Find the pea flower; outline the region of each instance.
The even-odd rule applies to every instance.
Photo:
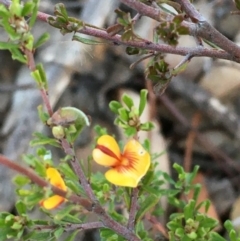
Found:
[[[114,138],[108,135],[103,135],[98,139],[97,144],[93,152],[93,159],[99,164],[110,168],[105,174],[106,179],[110,182],[114,184],[119,186],[132,187],[136,187],[141,179],[146,173],[149,168],[150,164],[150,157],[149,153],[145,150],[139,142],[133,139],[127,142],[124,149],[122,154],[117,143]]]
[[[67,188],[60,174],[57,169],[50,167],[46,169],[46,175],[52,185],[57,187],[65,191],[67,190]],[[57,207],[66,200],[65,199],[65,198],[61,196],[57,195],[54,195],[40,202],[41,207],[42,206],[46,209],[51,210],[49,209],[53,209]]]

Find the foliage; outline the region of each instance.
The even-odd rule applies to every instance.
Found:
[[[135,170],[130,169],[137,163],[147,162],[143,170],[137,178],[135,189],[130,185],[113,185],[111,179],[106,179],[102,173],[92,173],[90,168],[83,167],[80,161],[76,159],[75,152],[73,147],[76,140],[86,126],[90,125],[89,118],[82,111],[72,107],[63,107],[53,113],[48,97],[48,81],[42,64],[35,65],[33,55],[34,51],[48,39],[49,35],[43,34],[39,39],[35,40],[31,32],[37,17],[38,1],[34,0],[22,3],[17,0],[13,0],[9,8],[0,4],[0,24],[8,35],[9,41],[0,43],[0,49],[6,49],[11,52],[12,58],[28,65],[39,90],[42,94],[46,111],[39,105],[38,110],[40,120],[52,130],[53,137],[46,136],[41,133],[35,133],[30,145],[38,147],[35,154],[25,154],[23,159],[29,169],[7,161],[9,167],[21,173],[14,180],[16,187],[17,201],[15,206],[17,215],[6,212],[0,212],[0,241],[4,241],[12,238],[16,240],[58,240],[64,232],[69,234],[65,241],[73,240],[80,230],[99,228],[101,240],[142,240],[146,241],[155,240],[150,231],[145,229],[145,221],[150,217],[159,218],[164,212],[158,201],[165,195],[169,204],[179,211],[170,215],[167,225],[168,233],[164,235],[171,241],[184,241],[199,240],[222,241],[226,240],[213,230],[219,223],[205,214],[199,212],[199,207],[204,207],[207,213],[210,203],[206,200],[198,204],[198,197],[201,186],[191,184],[198,171],[198,166],[189,174],[180,166],[174,163],[173,167],[178,175],[178,179],[174,180],[166,173],[157,171],[157,164],[153,158],[158,153],[151,153],[152,160],[150,165],[150,143],[148,139],[142,144],[134,140],[127,143],[122,153],[115,139],[106,134],[106,130],[98,126],[95,129],[99,138],[93,153],[95,161],[103,163],[102,156],[105,164],[113,169],[125,168],[126,162],[131,171],[131,175],[136,175]],[[121,102],[113,101],[109,103],[110,110],[116,114],[115,124],[122,128],[127,138],[136,139],[138,131],[150,131],[155,127],[151,122],[141,123],[141,117],[147,102],[148,90],[141,90],[139,106],[135,106],[131,97],[126,94],[122,96]],[[147,58],[151,58],[145,72],[147,78],[155,83],[157,91],[163,92],[167,87],[172,77],[180,73],[187,67],[188,59],[171,70],[162,53],[129,45],[126,49],[126,54],[142,56],[136,64]],[[175,46],[178,42],[179,35],[189,34],[188,29],[182,25],[185,16],[179,4],[173,1],[156,1],[157,5],[168,12],[162,4],[167,3],[175,9],[174,17],[170,20],[164,19],[155,29],[154,43],[158,43],[161,38],[167,44]],[[62,34],[73,32],[73,40],[79,41],[86,44],[99,44],[98,41],[86,39],[75,34],[91,25],[69,16],[63,4],[56,4],[54,12],[55,16],[48,17],[48,24],[60,30]],[[122,41],[145,41],[136,34],[134,29],[136,18],[132,18],[129,14],[117,8],[117,24],[107,29],[108,34],[114,36],[120,32]],[[60,160],[58,164],[54,164],[51,152],[47,149],[48,145],[63,149],[66,156]],[[230,221],[226,221],[225,225],[231,241],[239,241],[240,237],[236,234]],[[34,208],[39,209],[45,215],[46,219],[33,220],[28,213]],[[87,218],[88,212],[94,212],[100,221],[88,223]],[[194,194],[191,200],[184,200],[179,197],[187,194],[192,190]],[[168,182],[172,185],[170,189],[163,189],[164,182]],[[140,1],[149,7],[151,1]],[[130,172],[126,167],[123,172]],[[4,163],[0,157],[0,165]],[[107,165],[104,158],[109,159]],[[135,154],[134,158],[128,153]],[[46,205],[46,201],[53,205]],[[25,20],[30,16],[29,22]],[[239,2],[235,1],[238,8]],[[104,137],[104,142],[99,141]],[[122,178],[126,178],[125,173]]]

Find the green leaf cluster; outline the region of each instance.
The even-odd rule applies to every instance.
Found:
[[[34,51],[36,47],[38,47],[42,44],[48,39],[49,35],[45,34],[40,37],[36,43],[34,43],[34,38],[30,31],[36,19],[38,6],[38,0],[34,0],[26,2],[21,2],[18,0],[13,0],[10,5],[8,9],[2,4],[0,6],[0,26],[3,27],[9,38],[8,42],[0,42],[0,49],[6,49],[10,51],[14,60],[17,60],[23,63],[27,63],[27,58],[22,52],[22,50]],[[30,21],[26,20],[31,14]]]
[[[162,39],[167,44],[176,46],[178,43],[179,34],[180,35],[185,35],[189,34],[189,30],[186,27],[182,26],[181,25],[181,24],[184,19],[184,15],[181,14],[174,16],[173,20],[169,21],[164,21],[160,23],[156,29],[156,33],[158,37]]]
[[[108,29],[108,33],[112,35],[114,35],[122,30],[123,32],[121,36],[121,39],[124,41],[128,41],[140,39],[140,37],[135,34],[134,31],[134,23],[130,15],[130,13],[127,13],[119,9],[116,9],[115,12],[117,15],[118,16],[117,21],[118,24],[115,25],[109,28]]]
[[[138,107],[135,107],[134,104],[133,100],[126,94],[123,95],[121,99],[123,103],[121,103],[117,101],[111,101],[109,104],[111,111],[118,115],[115,120],[115,124],[119,126],[124,129],[125,133],[128,137],[133,136],[139,131],[141,130],[143,131],[147,131],[151,130],[154,126],[151,122],[141,123],[140,118],[143,112],[147,102],[147,90],[141,90],[140,95],[140,102]]]
[[[184,209],[183,213],[174,214],[170,216],[170,221],[167,225],[167,226],[169,230],[170,240],[184,240],[188,241],[195,240],[209,240],[210,234],[213,229],[218,225],[218,221],[214,219],[209,217],[205,214],[202,214],[198,212],[197,211],[196,201],[194,200],[190,200],[188,204],[184,207]]]
[[[84,22],[73,17],[69,17],[65,7],[63,3],[58,3],[57,5],[56,3],[54,10],[54,15],[57,17],[49,17],[48,20],[47,20],[50,25],[56,28],[60,29],[60,31],[63,35],[67,33],[74,32],[76,32],[81,29],[85,26]]]

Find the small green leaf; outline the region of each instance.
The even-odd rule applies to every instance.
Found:
[[[134,36],[132,30],[128,30],[124,32],[121,37],[122,41],[130,41],[134,39]]]
[[[40,89],[41,85],[41,76],[38,69],[35,70],[31,72],[31,76],[33,77]]]
[[[18,230],[18,231],[23,228],[22,224],[21,224],[17,222],[15,222],[11,227],[11,229]]]
[[[79,218],[70,214],[68,214],[64,216],[61,220],[62,222],[69,223],[78,224],[82,222]]]
[[[13,181],[15,185],[20,186],[20,187],[25,185],[29,183],[30,182],[29,178],[25,177],[27,176],[23,176],[17,175],[19,176],[14,177]]]
[[[127,107],[128,107],[130,111],[131,109],[134,105],[134,103],[132,99],[131,100],[131,96],[130,98],[127,94],[125,94],[122,96],[122,100]]]
[[[153,129],[154,128],[154,124],[151,122],[147,122],[140,125],[140,130],[145,131],[149,131]]]
[[[9,228],[4,227],[6,228],[1,228],[0,237],[0,241],[6,241],[7,240],[7,236],[12,233],[14,232]]]
[[[184,208],[184,214],[185,220],[192,219],[194,218],[194,211],[196,203],[196,201],[194,200],[190,200],[186,206]]]
[[[24,3],[24,5],[22,9],[22,15],[23,17],[29,15],[31,13],[32,13],[34,6],[35,5],[31,2],[28,2]]]
[[[45,145],[49,145],[57,147],[61,147],[60,146],[59,142],[55,139],[51,138],[49,138],[40,133],[37,133],[37,132],[33,134],[35,138],[31,141],[30,142],[30,146],[34,146]]]
[[[74,241],[76,236],[80,230],[81,229],[77,230],[76,230],[69,235],[68,236],[64,241]]]
[[[125,127],[124,133],[127,137],[131,137],[135,135],[137,132],[136,128],[134,127],[127,127],[126,129]]]
[[[42,64],[38,64],[36,67],[36,68],[39,72],[39,74],[41,78],[41,88],[43,88],[45,90],[49,89],[48,88],[48,82],[47,80],[45,71]]]
[[[226,220],[224,224],[224,227],[227,229],[228,233],[233,229],[234,229],[234,227],[231,221],[230,220]]]
[[[65,7],[63,3],[59,3],[55,5],[54,14],[57,15],[63,16],[66,20],[68,19],[68,15]]]
[[[92,45],[107,44],[103,42],[102,42],[92,39],[88,38],[84,38],[79,35],[74,34],[72,38],[73,41],[77,41],[83,43],[83,44]]]
[[[21,17],[21,14],[22,6],[19,1],[12,1],[9,7],[9,10],[11,14],[16,16]]]
[[[217,49],[219,49],[220,51],[220,49],[216,44],[209,41],[210,40],[203,39],[203,41],[211,47]]]
[[[138,222],[142,219],[146,212],[147,212],[159,202],[159,198],[161,198],[157,195],[151,195],[147,197],[140,206],[140,207],[136,215],[136,219],[135,217],[136,222]]]
[[[38,231],[40,230],[32,232],[31,237],[30,235],[29,240],[34,241],[44,241],[48,240],[52,237],[52,233],[48,231]]]
[[[17,60],[22,63],[25,64],[27,63],[27,59],[26,56],[25,56],[21,53],[19,49],[15,48],[10,49],[8,50],[10,51],[12,55],[12,59],[15,60]]]
[[[127,110],[123,107],[118,109],[119,115],[119,116],[122,120],[127,122],[129,119],[129,115]]]
[[[197,200],[199,195],[201,191],[201,185],[200,184],[196,184],[194,187],[194,191],[193,198],[195,200]],[[207,211],[209,207],[210,206],[206,206],[205,212],[207,212]]]
[[[210,236],[209,241],[227,241],[227,240],[217,233],[215,232],[210,232],[209,235]]]
[[[147,101],[147,97],[148,91],[146,89],[142,89],[140,93],[140,98],[139,109],[138,107],[139,111],[139,115],[140,117],[143,112],[145,108]]]
[[[65,183],[68,187],[69,188],[76,194],[79,195],[84,195],[85,193],[81,185],[79,185],[79,181],[67,180],[65,180]]]
[[[33,10],[31,12],[31,18],[30,16],[29,26],[30,28],[33,27],[33,26],[35,23],[37,16],[38,10],[39,0],[32,0],[33,5],[34,3]]]
[[[40,200],[44,199],[43,198],[43,194],[39,191],[40,192],[28,193],[26,192],[29,190],[21,190],[22,192],[22,194],[24,194],[23,192],[25,191],[26,196],[24,200],[26,204],[28,209],[30,209],[40,202]]]
[[[9,14],[10,16],[9,12],[5,6],[6,5],[1,4],[0,7],[0,14],[1,18],[9,18]]]
[[[7,50],[12,49],[18,49],[18,45],[10,42],[4,42],[0,41],[0,49],[2,50],[9,49]]]
[[[122,237],[118,235],[112,230],[104,228],[102,228],[101,230],[100,228],[100,233],[101,241],[124,241],[127,240]]]
[[[41,121],[45,124],[49,118],[49,114],[45,112],[44,113],[43,107],[44,106],[40,105],[37,107],[38,111],[38,115]]]
[[[188,61],[182,64],[178,67],[173,69],[171,73],[174,77],[175,76],[185,71],[188,65],[189,61],[188,59]]]
[[[26,214],[27,210],[26,205],[20,200],[19,199],[15,205],[17,211],[19,215],[23,215]]]
[[[61,227],[57,228],[54,232],[54,235],[56,239],[59,239],[63,233],[64,231],[63,227]]]
[[[122,104],[120,102],[116,101],[111,101],[109,104],[109,106],[110,110],[116,114],[120,113],[118,111],[121,107],[122,109]]]
[[[61,210],[56,214],[55,213],[54,220],[58,222],[60,221],[73,210],[73,205],[70,205]]]
[[[43,33],[37,40],[34,44],[33,48],[34,46],[34,50],[35,49],[39,47],[45,43],[50,38],[50,34],[48,33]]]

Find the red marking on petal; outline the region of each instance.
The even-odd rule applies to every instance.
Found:
[[[118,157],[113,151],[106,147],[102,145],[97,145],[96,148],[100,150],[105,154],[116,159],[116,160],[120,161]]]
[[[119,165],[112,168],[116,168],[118,171],[123,173],[129,171],[133,170],[136,171],[135,164],[137,163],[138,159],[138,158],[135,152],[126,152],[128,153],[124,152],[126,153],[122,154],[121,159],[121,163],[119,163]],[[126,161],[127,159],[127,163]]]

